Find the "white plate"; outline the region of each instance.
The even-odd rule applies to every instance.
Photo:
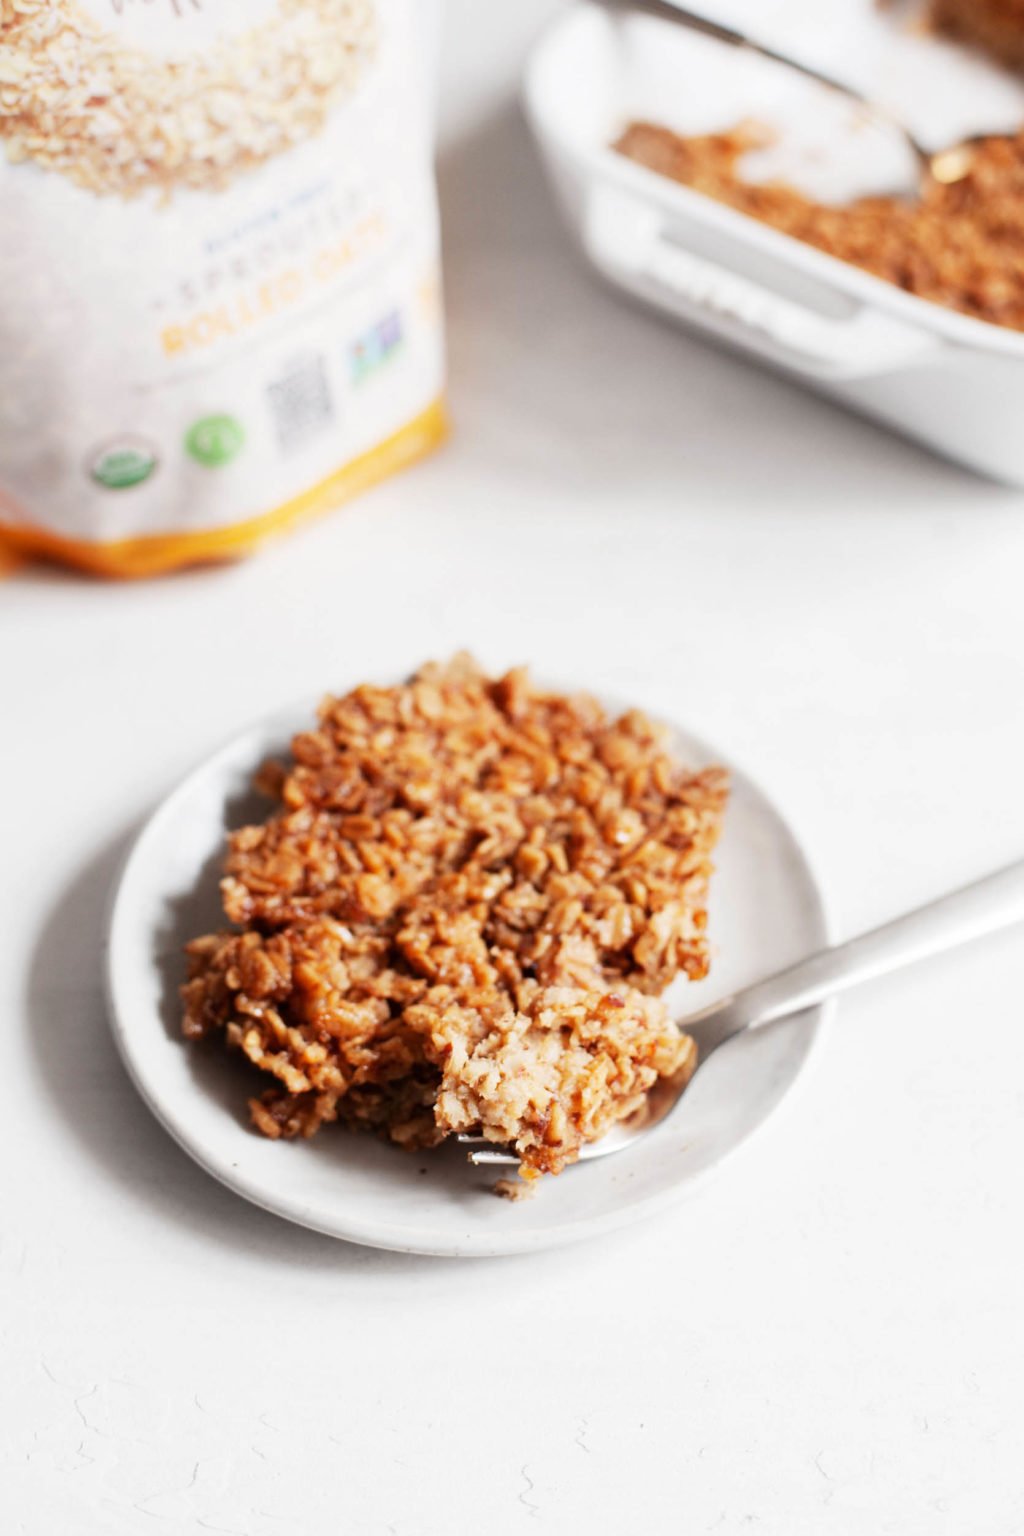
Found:
[[[253,770],[311,721],[311,707],[292,709],[255,726],[209,758],[172,792],[147,823],[128,856],[112,906],[107,979],[113,1034],[132,1079],[154,1114],[185,1150],[226,1186],[271,1212],[338,1238],[394,1250],[448,1256],[498,1255],[565,1244],[649,1214],[690,1192],[759,1128],[791,1089],[803,1070],[823,1016],[820,1008],[725,1046],[700,1073],[677,1112],[634,1148],[545,1180],[534,1198],[513,1204],[492,1195],[494,1171],[472,1169],[454,1145],[415,1155],[338,1128],[327,1128],[310,1142],[270,1142],[249,1129],[245,1102],[253,1086],[247,1065],[225,1051],[186,1045],[179,1033],[178,986],[183,978],[182,947],[188,938],[223,925],[217,888],[226,830],[265,814],[266,804],[248,790]],[[676,984],[680,1014],[827,943],[827,925],[819,889],[794,835],[760,789],[737,772],[712,888],[710,932],[717,954],[707,981]],[[694,765],[721,760],[718,754],[679,728],[677,750]]]

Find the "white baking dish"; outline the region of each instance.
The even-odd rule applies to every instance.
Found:
[[[1024,485],[1024,335],[966,317],[909,294],[619,156],[609,146],[630,119],[645,118],[682,131],[710,131],[774,106],[798,119],[805,106],[787,93],[807,88],[737,73],[774,67],[648,15],[611,16],[599,6],[580,4],[561,17],[540,40],[528,65],[524,90],[526,111],[560,202],[587,257],[612,282],[670,315],[986,474]],[[863,188],[841,152],[831,170],[835,198],[893,179],[900,150],[873,145]]]

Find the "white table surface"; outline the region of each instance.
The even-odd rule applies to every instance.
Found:
[[[711,1187],[664,1218],[580,1248],[483,1264],[411,1259],[344,1246],[265,1216],[219,1188],[172,1145],[129,1088],[108,1036],[99,982],[104,900],[126,837],[167,785],[232,729],[284,701],[330,685],[334,666],[384,676],[466,644],[494,666],[522,659],[679,715],[758,775],[806,839],[841,931],[847,933],[1024,853],[1024,496],[983,483],[632,310],[590,281],[565,246],[513,100],[524,49],[553,5],[460,0],[450,5],[441,163],[451,321],[453,440],[432,460],[249,563],[141,585],[98,585],[54,571],[23,571],[0,585],[0,780],[5,788],[0,992],[4,1013],[3,1216],[0,1231],[0,1529],[12,1536],[130,1536],[213,1531],[248,1536],[507,1536],[539,1530],[785,1536],[1005,1536],[1024,1530],[1021,1283],[1024,936],[1010,933],[846,1001],[806,1090]]]

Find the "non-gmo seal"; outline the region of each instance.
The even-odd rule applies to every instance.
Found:
[[[95,482],[109,489],[123,489],[133,487],[147,480],[157,468],[158,460],[154,446],[143,438],[127,434],[102,445],[93,452],[88,463],[88,472]]]
[[[235,458],[241,449],[245,438],[244,430],[240,422],[231,415],[210,415],[194,423],[186,434],[185,443],[186,450],[195,461],[205,467],[212,468],[223,466]]]

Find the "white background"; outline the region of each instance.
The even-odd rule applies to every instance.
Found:
[[[653,1223],[577,1249],[480,1264],[410,1259],[347,1247],[285,1225],[225,1193],[179,1153],[133,1095],[110,1046],[99,989],[104,901],[126,837],[167,785],[239,724],[331,682],[335,666],[383,678],[466,643],[495,666],[520,659],[677,715],[757,774],[806,840],[844,933],[1024,853],[1024,496],[979,481],[630,309],[584,274],[563,241],[512,98],[524,50],[552,4],[458,2],[450,5],[442,157],[455,435],[434,459],[247,564],[138,586],[98,585],[57,572],[23,571],[0,586],[0,778],[4,792],[2,1223],[0,1230],[0,1529],[15,1536],[128,1536],[221,1531],[246,1536],[510,1536],[537,1531],[745,1536],[1007,1536],[1024,1530],[1021,1279],[1024,940],[1011,933],[844,1002],[807,1091],[699,1197]]]

